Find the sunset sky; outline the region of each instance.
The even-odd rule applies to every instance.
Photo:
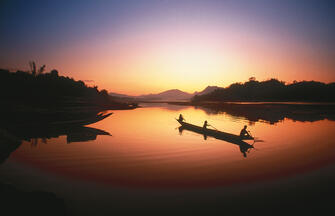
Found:
[[[251,1],[169,0],[69,1],[35,1],[5,0],[0,2],[0,68],[15,70],[21,69],[28,70],[28,61],[35,60],[38,65],[47,64],[47,70],[56,69],[63,75],[86,81],[90,85],[98,85],[100,89],[134,95],[153,93],[175,88],[190,92],[203,89],[208,85],[226,86],[234,82],[246,81],[249,77],[254,76],[259,80],[275,78],[289,82],[296,80],[316,80],[326,82],[335,82],[335,1],[301,0],[274,1],[258,0]]]

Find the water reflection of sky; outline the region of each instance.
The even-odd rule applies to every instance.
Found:
[[[288,176],[292,176],[318,169],[332,163],[335,155],[335,150],[332,146],[335,139],[335,121],[323,120],[312,122],[296,122],[286,119],[273,125],[263,122],[256,122],[248,127],[254,136],[264,141],[255,143],[255,148],[244,158],[238,146],[224,141],[211,138],[204,140],[203,136],[186,130],[180,135],[178,129],[179,124],[175,119],[181,112],[187,121],[200,126],[206,120],[218,129],[231,133],[238,134],[242,127],[250,122],[243,118],[236,118],[225,113],[216,115],[207,113],[201,109],[189,107],[176,108],[175,106],[163,107],[156,106],[141,108],[133,110],[115,111],[113,115],[102,121],[88,126],[110,132],[112,136],[99,135],[96,140],[92,140],[85,142],[75,142],[68,144],[64,135],[58,138],[47,139],[46,143],[40,142],[32,148],[31,142],[24,142],[19,149],[14,152],[4,165],[16,164],[37,169],[45,173],[79,181],[86,181],[103,183],[109,185],[131,187],[212,187],[251,182],[256,182],[268,179],[276,179]]]

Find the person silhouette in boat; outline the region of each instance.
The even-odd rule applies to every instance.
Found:
[[[203,130],[207,129],[207,126],[209,126],[209,123],[208,125],[207,120],[204,121]],[[204,140],[207,140],[207,135],[205,131],[203,135],[204,136]]]
[[[240,137],[251,137],[251,136],[247,130],[247,125],[245,125],[243,129],[242,129],[240,133]]]
[[[185,120],[183,116],[182,115],[181,113],[179,116],[178,122],[179,121],[183,122]]]
[[[207,126],[210,126],[207,121],[206,119],[204,122],[203,129],[207,129]]]

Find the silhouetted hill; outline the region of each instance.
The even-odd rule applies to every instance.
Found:
[[[157,101],[176,100],[188,100],[194,95],[177,89],[172,89],[160,93],[154,94],[148,94],[137,96],[133,96],[122,94],[121,94],[110,92],[109,95],[118,99],[138,100],[139,101]]]
[[[133,97],[135,96],[130,96],[125,94],[121,94],[112,92],[109,92],[109,95],[113,97],[117,97],[119,98],[126,97],[130,97],[128,98]]]
[[[117,98],[122,98],[130,100],[134,100],[157,101],[164,101],[187,100],[191,99],[194,95],[201,95],[209,93],[217,89],[219,89],[219,87],[215,86],[208,86],[203,90],[197,93],[197,91],[192,94],[182,91],[178,89],[173,89],[165,91],[160,93],[154,94],[149,94],[137,96],[133,96],[122,94],[115,93],[111,92],[108,94],[110,95]]]
[[[195,96],[196,95],[202,95],[210,93],[218,89],[220,89],[220,87],[216,86],[207,86],[205,89],[199,92],[195,91],[193,95]]]
[[[207,101],[221,101],[225,102],[228,101],[293,101],[316,102],[335,102],[335,83],[326,84],[321,82],[309,81],[295,82],[291,84],[286,84],[283,82],[276,79],[272,79],[260,82],[253,79],[251,79],[247,82],[243,83],[235,83],[226,88],[221,88],[217,89],[210,93],[202,95],[197,95],[192,98],[192,103],[197,103]]]
[[[138,98],[146,100],[185,100],[190,99],[193,95],[186,92],[184,92],[180,90],[176,89],[171,89],[173,90],[168,90],[157,94],[153,94],[143,95],[139,96]]]

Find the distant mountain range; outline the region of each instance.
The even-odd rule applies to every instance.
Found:
[[[193,93],[189,93],[182,91],[178,89],[173,89],[165,91],[160,93],[154,94],[149,94],[137,96],[133,96],[122,94],[121,94],[110,92],[109,95],[120,98],[125,98],[141,100],[159,101],[176,100],[188,100],[192,98],[193,96],[198,95],[202,95],[207,94],[215,90],[220,88],[221,87],[213,86],[207,86],[205,89],[199,92],[197,91]]]

